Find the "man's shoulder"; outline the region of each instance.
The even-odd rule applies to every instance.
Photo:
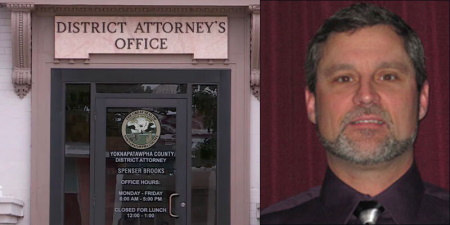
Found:
[[[440,187],[430,183],[424,182],[425,190],[425,195],[430,197],[439,201],[449,202],[450,200],[450,195],[449,191]]]
[[[317,186],[290,198],[283,200],[268,207],[261,211],[261,224],[287,224],[293,219],[292,216],[296,216],[295,221],[303,221],[306,223],[311,219],[316,217],[313,215],[321,210],[318,209],[319,205],[319,199],[321,187]]]
[[[422,219],[425,221],[430,221],[430,223],[443,223],[448,224],[450,220],[449,216],[450,206],[450,196],[449,191],[432,184],[424,182],[425,190],[421,205],[420,213],[422,217],[427,217]],[[429,220],[432,219],[432,221]]]

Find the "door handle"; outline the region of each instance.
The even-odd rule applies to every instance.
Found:
[[[170,195],[169,198],[169,215],[174,218],[178,218],[179,216],[175,214],[172,213],[172,198],[181,195],[177,193],[174,193]]]

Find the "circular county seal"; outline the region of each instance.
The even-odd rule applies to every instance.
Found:
[[[122,134],[123,138],[128,145],[136,149],[145,149],[149,148],[155,144],[158,140],[160,136],[161,128],[160,123],[158,119],[155,115],[148,111],[144,110],[138,110],[132,112],[126,116],[122,124]]]

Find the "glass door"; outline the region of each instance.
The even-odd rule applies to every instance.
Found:
[[[150,225],[230,225],[230,139],[230,102],[231,72],[227,70],[205,70],[99,69],[52,69],[51,139],[50,190],[50,225],[123,225],[127,224]]]
[[[95,204],[92,210],[95,216],[94,224],[117,225],[183,225],[187,223],[187,204],[188,200],[187,171],[187,103],[185,99],[134,99],[98,98],[96,102],[95,125],[95,142],[94,191],[93,196]]]

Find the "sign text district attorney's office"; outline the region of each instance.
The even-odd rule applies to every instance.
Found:
[[[89,58],[89,54],[193,54],[193,59],[227,59],[228,39],[228,22],[227,17],[92,17],[70,16],[55,16],[55,59],[85,59]]]

